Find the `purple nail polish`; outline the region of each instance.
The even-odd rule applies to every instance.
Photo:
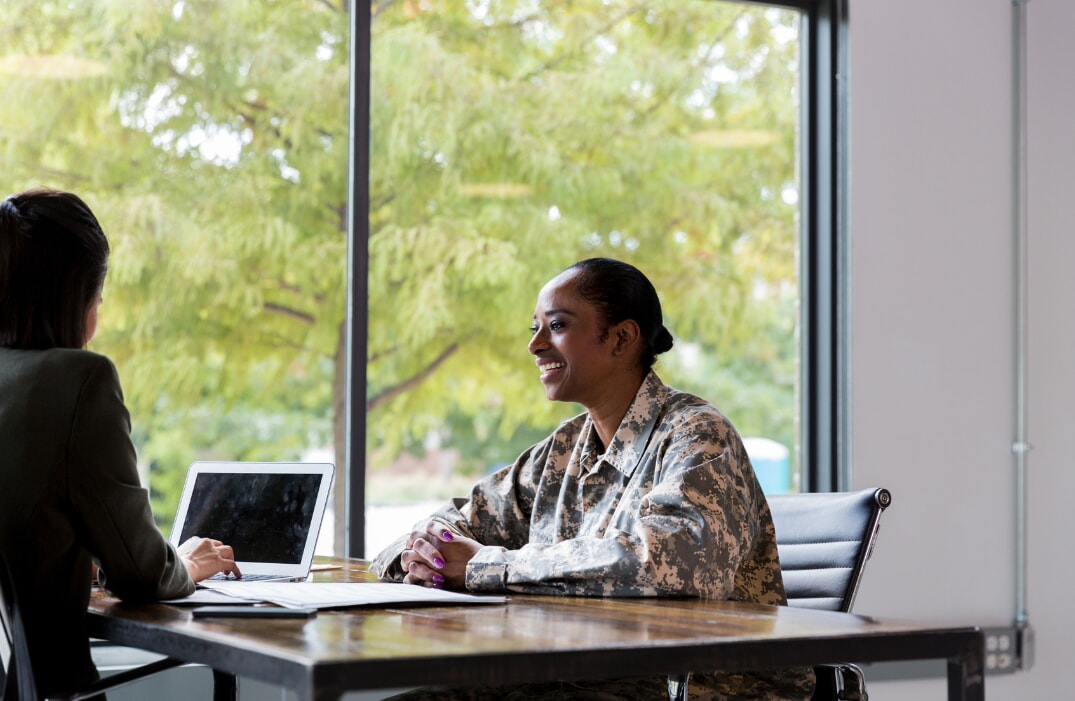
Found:
[[[436,585],[440,585],[444,583],[444,577],[438,574],[433,574],[432,579]]]
[[[449,530],[445,530],[441,533],[441,537],[443,541],[449,542],[453,541],[453,535]]]
[[[443,560],[440,558],[435,558],[433,562],[434,562],[434,565],[438,568],[443,568],[445,564]]]

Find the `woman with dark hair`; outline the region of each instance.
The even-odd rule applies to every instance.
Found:
[[[515,462],[475,484],[468,500],[445,507],[380,553],[370,567],[379,577],[418,585],[482,591],[595,596],[684,596],[786,605],[771,514],[739,435],[726,417],[709,402],[666,386],[652,369],[656,356],[672,348],[672,336],[664,326],[659,298],[650,281],[636,268],[620,261],[597,257],[574,264],[547,283],[538,295],[529,344],[548,400],[580,403],[586,412],[561,424],[549,437],[524,452]],[[414,691],[406,699],[618,699],[659,698],[667,696],[667,677],[574,684],[537,684],[520,687]],[[809,699],[814,681],[809,669],[753,674],[694,674],[690,685],[691,699]]]
[[[39,692],[45,695],[81,687],[98,677],[90,656],[85,617],[95,563],[101,585],[125,600],[146,601],[184,596],[194,592],[194,582],[222,571],[237,574],[232,548],[217,541],[193,537],[176,550],[162,536],[154,523],[146,490],[140,485],[129,421],[115,367],[107,358],[83,349],[95,335],[109,253],[108,241],[91,210],[75,194],[43,189],[18,193],[0,201],[0,447],[0,551],[13,576]]]

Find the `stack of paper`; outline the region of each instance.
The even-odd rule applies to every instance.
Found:
[[[267,602],[287,607],[316,608],[330,608],[408,604],[485,604],[506,602],[505,596],[480,596],[419,586],[396,583],[248,582],[233,580],[203,583],[203,588],[190,597],[174,600],[167,603],[219,603],[221,594],[228,603],[237,603],[241,600],[251,603]],[[206,594],[217,594],[213,601],[208,601]]]

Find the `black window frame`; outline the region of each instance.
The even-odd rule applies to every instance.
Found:
[[[847,222],[848,0],[781,0],[754,4],[795,9],[804,13],[802,91],[807,97],[802,118],[802,255],[801,442],[803,491],[836,491],[850,488],[850,373]],[[368,295],[369,116],[370,108],[371,13],[351,5],[350,134],[348,233],[347,348],[347,391],[344,445],[345,464],[338,471],[337,485],[347,490],[346,528],[343,555],[364,558]]]
[[[850,489],[851,485],[850,392],[851,373],[850,342],[848,211],[848,147],[847,130],[849,72],[848,68],[849,37],[847,0],[803,0],[792,3],[779,3],[802,9],[806,23],[803,51],[805,66],[802,76],[807,103],[803,118],[804,204],[802,314],[803,319],[801,432],[802,442],[803,491],[826,492]]]

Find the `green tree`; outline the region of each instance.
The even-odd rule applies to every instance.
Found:
[[[642,266],[664,296],[667,323],[683,348],[700,350],[703,364],[681,352],[658,365],[666,380],[714,399],[742,430],[794,443],[796,308],[796,207],[781,195],[795,186],[796,14],[739,4],[683,0],[580,2],[387,0],[371,3],[372,32],[368,414],[371,471],[383,468],[433,430],[449,430],[475,468],[506,459],[574,408],[545,402],[525,347],[534,297],[544,280],[581,257],[610,254]],[[333,444],[342,467],[348,124],[348,6],[340,0],[90,0],[66,2],[0,1],[0,67],[7,99],[0,106],[0,164],[9,190],[46,184],[81,192],[101,217],[114,249],[97,349],[117,360],[144,458],[152,464],[157,514],[169,518],[186,464],[196,457],[286,459],[313,445]]]
[[[112,356],[120,367],[144,459],[153,464],[158,516],[169,519],[186,466],[195,457],[294,459],[312,441],[329,442],[345,300],[348,59],[347,17],[340,5],[322,2],[108,1],[59,3],[19,1],[0,3],[1,63],[8,98],[0,108],[0,159],[9,189],[46,185],[76,190],[93,205],[114,245],[100,336],[93,347]]]
[[[584,256],[611,255],[639,264],[664,295],[668,324],[678,338],[721,360],[717,367],[694,367],[682,360],[662,363],[672,381],[716,400],[747,431],[763,433],[794,445],[796,318],[796,208],[780,196],[795,184],[797,42],[780,39],[795,34],[797,14],[728,3],[658,0],[650,2],[580,2],[385,3],[375,10],[373,29],[371,148],[370,334],[371,442],[385,451],[381,465],[453,416],[497,418],[501,443],[521,425],[546,427],[576,409],[543,402],[531,360],[524,351],[535,292],[551,275]],[[507,443],[506,459],[524,447]]]

